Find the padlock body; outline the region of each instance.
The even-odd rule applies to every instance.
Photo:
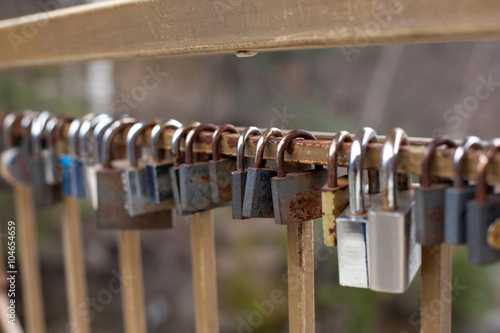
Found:
[[[96,210],[97,208],[98,203],[97,180],[97,172],[101,167],[100,165],[94,164],[87,164],[85,167],[86,178],[87,186],[87,193],[93,209]]]
[[[207,162],[197,162],[199,163],[187,164],[182,164],[179,168],[180,201],[182,210],[191,214],[208,210],[214,208],[211,195],[210,180],[208,164]]]
[[[341,286],[355,287],[360,288],[369,288],[368,272],[367,237],[367,227],[368,219],[366,214],[357,216],[354,216],[349,213],[349,205],[340,215],[336,220],[338,257],[339,267],[339,282]]]
[[[173,164],[169,162],[163,162],[165,163],[151,164],[146,165],[147,188],[148,196],[149,200],[156,203],[160,203],[166,201],[173,200],[174,196],[172,186],[172,181],[170,175],[170,170],[173,166]]]
[[[61,188],[60,186],[47,184],[45,180],[45,165],[44,161],[41,156],[37,156],[32,158],[31,166],[33,171],[33,189],[35,200],[35,204],[37,208],[45,208],[51,206],[60,201],[62,197]]]
[[[403,293],[407,290],[414,278],[421,264],[421,246],[416,241],[416,234],[414,190],[407,190],[398,192],[398,207],[393,212],[381,209],[381,197],[372,197],[372,205],[368,213],[367,234],[369,288],[376,291],[391,293]]]
[[[61,169],[59,162],[57,158],[56,150],[52,148],[44,149],[41,152],[44,163],[44,168],[45,172],[44,176],[45,178],[45,182],[50,185],[56,185],[61,184],[61,177],[60,173]]]
[[[487,242],[488,230],[489,226],[494,223],[496,219],[500,217],[500,195],[496,194],[488,194],[486,203],[482,203],[472,200],[467,203],[467,233],[468,255],[468,263],[474,265],[485,265],[494,263],[500,261],[500,251],[491,248]]]
[[[322,217],[323,239],[325,245],[331,247],[337,246],[336,225],[336,220],[345,209],[349,203],[349,198],[348,177],[342,177],[337,180],[339,186],[331,188],[327,185],[323,186],[321,194],[322,202]]]
[[[103,168],[97,171],[97,179],[98,205],[96,213],[97,227],[105,229],[143,229],[170,228],[172,225],[172,218],[171,211],[164,210],[138,216],[130,216],[125,208],[125,204],[122,181],[122,169]]]
[[[434,184],[428,187],[424,187],[420,186],[415,189],[415,196],[416,202],[415,207],[416,211],[417,233],[417,243],[428,246],[442,244],[444,240],[444,213],[445,191],[448,186],[443,184]]]
[[[246,219],[242,214],[243,202],[245,194],[245,190],[247,175],[247,170],[243,171],[233,171],[231,174],[232,196],[232,218],[235,219]]]
[[[475,186],[465,186],[462,188],[455,188],[451,187],[446,189],[445,194],[445,206],[444,229],[444,242],[453,245],[461,245],[466,243],[466,229],[467,225],[466,220],[466,212],[467,202],[474,198],[475,190]]]
[[[274,177],[271,181],[273,203],[275,220],[276,224],[287,224],[298,223],[322,217],[321,198],[321,189],[327,180],[327,169],[323,170],[312,170],[299,172],[289,173],[283,178]]]
[[[277,171],[272,169],[262,168],[256,168],[250,167],[248,170],[246,182],[244,198],[243,202],[242,215],[249,218],[274,218],[274,210],[272,193],[271,180],[272,178],[277,176]]]
[[[85,182],[85,175],[84,166],[83,162],[76,158],[72,156],[67,155],[63,155],[60,159],[62,170],[63,190],[63,194],[67,196],[72,196],[77,198],[83,200],[87,199],[86,187]]]
[[[185,216],[191,214],[188,212],[183,210],[181,204],[180,183],[180,168],[178,167],[172,167],[169,171],[171,179],[172,186],[172,190],[174,198],[175,207],[178,214],[182,216]]]
[[[1,152],[2,177],[11,185],[16,185],[20,184],[24,186],[31,187],[33,182],[33,172],[31,166],[31,160],[26,153],[23,148],[19,147],[13,147]]]
[[[212,160],[208,162],[210,179],[210,183],[211,195],[213,203],[220,205],[224,203],[230,202],[232,198],[232,194],[231,192],[232,188],[231,183],[231,172],[236,171],[236,164],[235,160],[231,159],[222,159],[216,161]]]
[[[146,172],[144,167],[136,167],[138,168],[127,169],[122,172],[122,180],[125,208],[127,212],[130,216],[138,216],[159,211],[171,210],[174,206],[173,201],[166,201],[159,204],[149,201],[147,193],[147,187]]]

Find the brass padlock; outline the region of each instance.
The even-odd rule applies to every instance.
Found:
[[[130,123],[115,121],[105,132],[102,139],[100,152],[101,154],[102,168],[97,171],[97,178],[98,204],[96,213],[97,225],[100,228],[113,229],[136,229],[167,228],[172,226],[172,223],[170,211],[162,211],[136,216],[130,216],[125,208],[124,192],[122,182],[122,172],[126,169],[127,163],[125,160],[116,161],[112,166],[112,147],[113,139],[121,132],[130,127]]]
[[[244,216],[242,214],[243,202],[245,194],[245,190],[247,174],[247,170],[245,170],[245,146],[247,141],[251,135],[261,135],[261,131],[257,128],[253,126],[250,126],[243,131],[240,135],[237,146],[236,167],[236,171],[231,172],[232,198],[232,219],[244,219]]]
[[[348,177],[344,176],[338,179],[337,172],[337,159],[341,146],[345,142],[352,142],[352,138],[347,131],[340,131],[334,137],[330,146],[328,158],[328,177],[327,184],[324,185],[322,189],[322,214],[323,240],[325,245],[332,247],[337,246],[336,223],[336,219],[345,209],[349,203],[349,196]]]
[[[158,124],[151,130],[151,137],[152,162],[147,164],[146,165],[147,186],[148,192],[148,199],[153,202],[158,203],[166,201],[174,201],[173,194],[172,183],[169,170],[174,166],[172,157],[164,159],[163,158],[160,153],[159,143],[161,135],[165,129],[169,128],[178,129],[183,126],[181,123],[174,119],[171,119],[166,122]]]
[[[321,217],[322,216],[321,199],[321,189],[327,180],[327,170],[323,169],[321,165],[316,165],[314,170],[308,170],[299,172],[295,172],[286,174],[284,155],[286,149],[289,153],[293,152],[291,142],[297,138],[302,138],[308,140],[317,140],[314,135],[304,130],[293,130],[282,139],[278,145],[276,156],[277,168],[277,176],[272,178],[271,182],[275,221],[278,224],[290,224],[303,222]]]
[[[221,205],[225,203],[230,202],[232,198],[231,173],[236,170],[236,161],[231,158],[221,158],[220,153],[219,141],[223,133],[239,133],[237,129],[231,124],[220,125],[214,133],[212,137],[212,158],[208,163],[210,175],[210,184],[212,200],[214,204]]]
[[[178,213],[182,216],[189,215],[189,213],[183,211],[181,204],[180,185],[179,168],[183,161],[183,159],[180,148],[181,140],[194,128],[201,124],[197,122],[193,122],[188,124],[183,125],[182,127],[175,131],[172,137],[172,142],[171,146],[174,157],[174,166],[169,169],[171,179],[173,196],[174,197],[175,207]]]
[[[274,209],[272,197],[271,179],[277,176],[277,171],[268,167],[264,168],[264,150],[267,143],[272,137],[283,137],[283,133],[279,129],[272,127],[267,130],[263,133],[256,146],[255,158],[253,167],[248,168],[243,205],[243,216],[250,218],[274,218]]]

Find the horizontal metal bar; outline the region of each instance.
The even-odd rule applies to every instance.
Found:
[[[128,59],[150,57],[220,53],[237,53],[243,56],[250,55],[257,51],[377,45],[500,39],[500,2],[496,0],[377,0],[338,1],[318,0],[307,1],[291,0],[217,0],[213,1],[193,0],[148,1],[144,0],[121,0],[83,5],[61,9],[59,0],[39,0],[42,13],[0,21],[0,69],[62,64],[102,59]],[[342,48],[347,54],[358,51]]]

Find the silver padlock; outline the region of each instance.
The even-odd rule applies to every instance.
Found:
[[[191,214],[208,210],[215,208],[212,200],[211,191],[209,168],[208,162],[194,162],[193,153],[193,144],[198,139],[199,135],[202,131],[208,131],[215,132],[217,128],[214,124],[202,124],[190,131],[186,139],[186,143],[185,162],[179,168],[179,183],[181,199],[181,206],[183,211]]]
[[[239,133],[237,129],[231,124],[220,125],[214,133],[212,137],[212,158],[208,163],[210,175],[210,184],[212,200],[214,204],[221,205],[231,201],[232,197],[231,172],[236,171],[236,161],[231,158],[221,158],[219,143],[222,133]]]
[[[58,132],[63,125],[73,120],[71,118],[63,117],[59,118],[51,117],[47,123],[45,129],[45,137],[46,145],[41,152],[44,163],[44,174],[45,182],[50,185],[57,186],[60,188],[60,192],[62,193],[62,188],[61,184],[62,182],[61,167],[59,163],[56,144],[59,138]]]
[[[160,153],[159,143],[161,135],[165,129],[172,128],[176,130],[183,126],[181,123],[174,119],[171,119],[166,122],[158,124],[152,129],[151,134],[152,163],[147,163],[146,168],[148,195],[149,200],[156,203],[160,203],[166,201],[174,201],[173,194],[172,183],[169,170],[174,165],[171,157],[164,159],[163,158]]]
[[[242,219],[246,218],[242,215],[243,202],[245,193],[246,180],[247,176],[247,170],[245,170],[245,146],[247,141],[251,135],[262,135],[261,131],[257,127],[251,126],[243,131],[240,135],[237,146],[236,167],[236,171],[231,172],[232,200],[232,219]]]
[[[201,124],[197,122],[191,122],[193,123],[186,124],[174,132],[174,134],[172,137],[172,152],[174,156],[174,166],[169,169],[170,174],[175,205],[177,212],[182,216],[189,215],[188,212],[183,211],[181,204],[180,186],[179,181],[180,181],[179,172],[180,165],[182,164],[183,160],[180,147],[182,139],[194,128]]]
[[[137,123],[132,126],[128,132],[126,142],[126,146],[128,165],[127,169],[122,172],[122,181],[124,192],[124,198],[125,208],[130,216],[137,216],[159,211],[170,211],[173,207],[173,202],[168,201],[161,203],[155,203],[148,200],[147,184],[145,167],[139,164],[137,156],[138,149],[136,146],[136,141],[145,131],[154,127],[156,122],[148,123]]]
[[[466,183],[462,177],[462,172],[465,154],[472,149],[484,149],[481,140],[476,136],[468,136],[465,140],[463,145],[458,147],[455,151],[453,160],[454,170],[454,174],[453,187],[446,188],[445,193],[444,216],[444,242],[453,245],[460,245],[466,243],[466,203],[474,198],[475,186]]]
[[[349,206],[337,219],[337,240],[339,267],[339,281],[340,285],[345,286],[363,288],[369,288],[369,273],[367,234],[368,215],[363,183],[363,170],[367,147],[369,143],[378,143],[378,138],[376,132],[369,127],[365,127],[357,133],[351,145],[350,153],[348,174],[349,186]],[[378,177],[373,177],[368,185],[379,188]]]
[[[421,264],[421,247],[416,241],[416,225],[414,212],[415,198],[414,191],[411,187],[411,175],[406,175],[407,179],[401,183],[408,184],[408,188],[398,189],[399,175],[395,171],[396,161],[401,145],[409,145],[406,133],[400,128],[395,128],[388,133],[382,149],[381,158],[381,195],[372,200],[368,215],[367,231],[369,278],[369,288],[376,291],[391,293],[403,293],[407,290],[414,278]]]
[[[37,208],[46,208],[56,203],[61,200],[61,187],[56,185],[51,185],[46,182],[45,178],[46,170],[45,172],[46,164],[43,154],[42,136],[49,120],[51,116],[49,112],[44,111],[34,120],[31,129],[31,159],[33,174],[33,187],[35,202]]]
[[[271,127],[263,133],[256,146],[255,160],[253,167],[248,168],[243,205],[243,209],[242,213],[244,217],[253,218],[275,218],[272,195],[271,180],[272,178],[277,176],[277,170],[266,167],[264,169],[264,149],[271,138],[283,137],[283,133],[277,128]]]

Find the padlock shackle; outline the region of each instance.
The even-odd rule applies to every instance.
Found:
[[[239,132],[233,125],[229,124],[225,124],[220,126],[219,126],[212,136],[211,148],[212,150],[212,160],[215,161],[219,161],[221,158],[219,143],[222,135],[224,133],[231,133],[238,134]]]
[[[114,119],[107,114],[99,114],[93,118],[82,122],[79,132],[79,144],[78,142],[79,150],[79,156],[83,158],[87,159],[94,155],[93,149],[94,149],[93,145],[89,142],[90,135],[95,129],[98,124],[105,121],[112,122]]]
[[[117,120],[112,123],[112,125],[106,129],[102,137],[102,142],[100,142],[101,147],[100,151],[101,155],[101,159],[100,160],[103,168],[111,168],[111,150],[113,141],[117,134],[131,124],[128,122],[124,122],[121,120]]]
[[[462,171],[466,153],[473,149],[478,150],[484,149],[484,146],[480,138],[476,136],[467,136],[464,141],[463,145],[458,146],[455,151],[453,159],[454,175],[453,183],[453,187],[457,189],[462,189],[464,186],[464,180],[462,176]]]
[[[254,164],[254,168],[258,168],[259,169],[263,167],[264,159],[264,153],[265,147],[271,138],[282,137],[284,136],[281,130],[277,128],[273,127],[271,127],[264,132],[258,141],[256,148]]]
[[[71,122],[68,132],[68,148],[69,154],[74,156],[77,157],[78,155],[78,146],[79,132],[82,125],[85,121],[93,119],[95,116],[94,112],[86,115],[80,119],[76,118]]]
[[[328,158],[328,184],[327,182],[329,188],[335,188],[338,186],[337,177],[337,170],[338,152],[340,151],[341,147],[344,142],[352,142],[353,139],[347,131],[339,131],[334,137],[332,141],[329,149]]]
[[[198,122],[190,122],[192,123],[185,124],[180,128],[175,131],[172,137],[171,149],[174,156],[174,166],[177,167],[181,165],[183,161],[181,152],[180,148],[180,144],[183,137],[185,137],[188,133],[190,131],[196,127],[200,125],[200,123]]]
[[[398,207],[399,176],[395,171],[395,166],[401,145],[409,146],[408,136],[404,130],[400,128],[393,128],[387,135],[382,148],[381,159],[381,166],[380,170],[381,174],[381,182],[382,198],[381,209],[388,211],[395,211]],[[411,184],[411,175],[404,175],[408,178],[403,182],[406,184]]]
[[[193,145],[195,141],[197,141],[198,138],[201,132],[206,131],[216,132],[217,128],[215,125],[209,123],[205,123],[198,126],[194,129],[189,132],[186,138],[185,159],[185,164],[192,164],[194,160],[193,157]]]
[[[92,133],[93,153],[93,162],[97,164],[101,163],[100,144],[100,143],[105,132],[115,121],[112,117],[101,120],[95,127]],[[134,121],[136,121],[135,118]]]
[[[182,124],[178,121],[174,119],[169,119],[168,121],[160,123],[154,126],[151,132],[150,141],[151,148],[153,161],[157,163],[161,160],[159,144],[160,139],[162,134],[165,129],[170,128],[177,130],[182,127]]]
[[[37,119],[38,115],[38,113],[31,111],[25,111],[23,114],[20,125],[21,129],[22,136],[25,141],[27,145],[28,152],[30,155],[32,151],[31,140],[32,134],[31,130],[33,125],[33,122]]]
[[[47,121],[47,123],[45,127],[45,133],[46,143],[48,148],[53,148],[55,144],[56,139],[55,136],[55,131],[57,127],[59,120],[57,117],[53,116]]]
[[[5,147],[5,148],[9,148],[14,147],[15,143],[14,138],[12,135],[12,130],[19,125],[24,115],[20,114],[10,113],[4,117],[2,124],[2,140]]]
[[[237,145],[236,160],[236,169],[239,173],[240,172],[244,171],[245,167],[245,147],[246,143],[251,135],[259,135],[259,137],[262,133],[259,128],[253,126],[249,126],[240,134]]]
[[[286,177],[285,163],[284,158],[284,154],[286,150],[290,154],[294,153],[291,144],[294,139],[301,138],[307,140],[317,140],[317,138],[311,133],[305,130],[301,129],[291,130],[278,144],[276,155],[277,178],[282,178]]]
[[[444,145],[450,148],[456,148],[457,146],[456,142],[446,136],[442,136],[437,138],[433,141],[425,146],[422,156],[422,166],[421,187],[428,187],[432,185],[431,176],[431,163],[432,157],[437,148],[438,147]]]
[[[31,128],[31,144],[32,152],[33,156],[39,156],[41,152],[42,148],[42,135],[49,120],[52,117],[49,111],[42,111],[38,116],[35,120],[34,118]]]
[[[138,138],[147,130],[154,127],[158,123],[155,121],[151,121],[147,122],[139,122],[134,124],[127,133],[126,142],[126,151],[128,166],[133,168],[138,166],[138,158],[137,154],[138,150],[136,144]]]
[[[367,147],[371,143],[378,143],[379,141],[377,133],[372,128],[364,127],[356,135],[351,145],[349,161],[349,168],[348,172],[350,211],[350,215],[358,215],[366,213],[364,198],[363,179],[362,174]],[[374,176],[375,187],[379,188],[379,178],[376,172]]]
[[[488,187],[486,178],[486,174],[488,167],[492,161],[497,151],[500,151],[500,142],[495,142],[495,140],[492,140],[492,145],[487,148],[486,151],[482,151],[478,158],[478,162],[476,170],[477,174],[476,182],[475,195],[475,201],[481,203],[486,203],[488,194]]]

